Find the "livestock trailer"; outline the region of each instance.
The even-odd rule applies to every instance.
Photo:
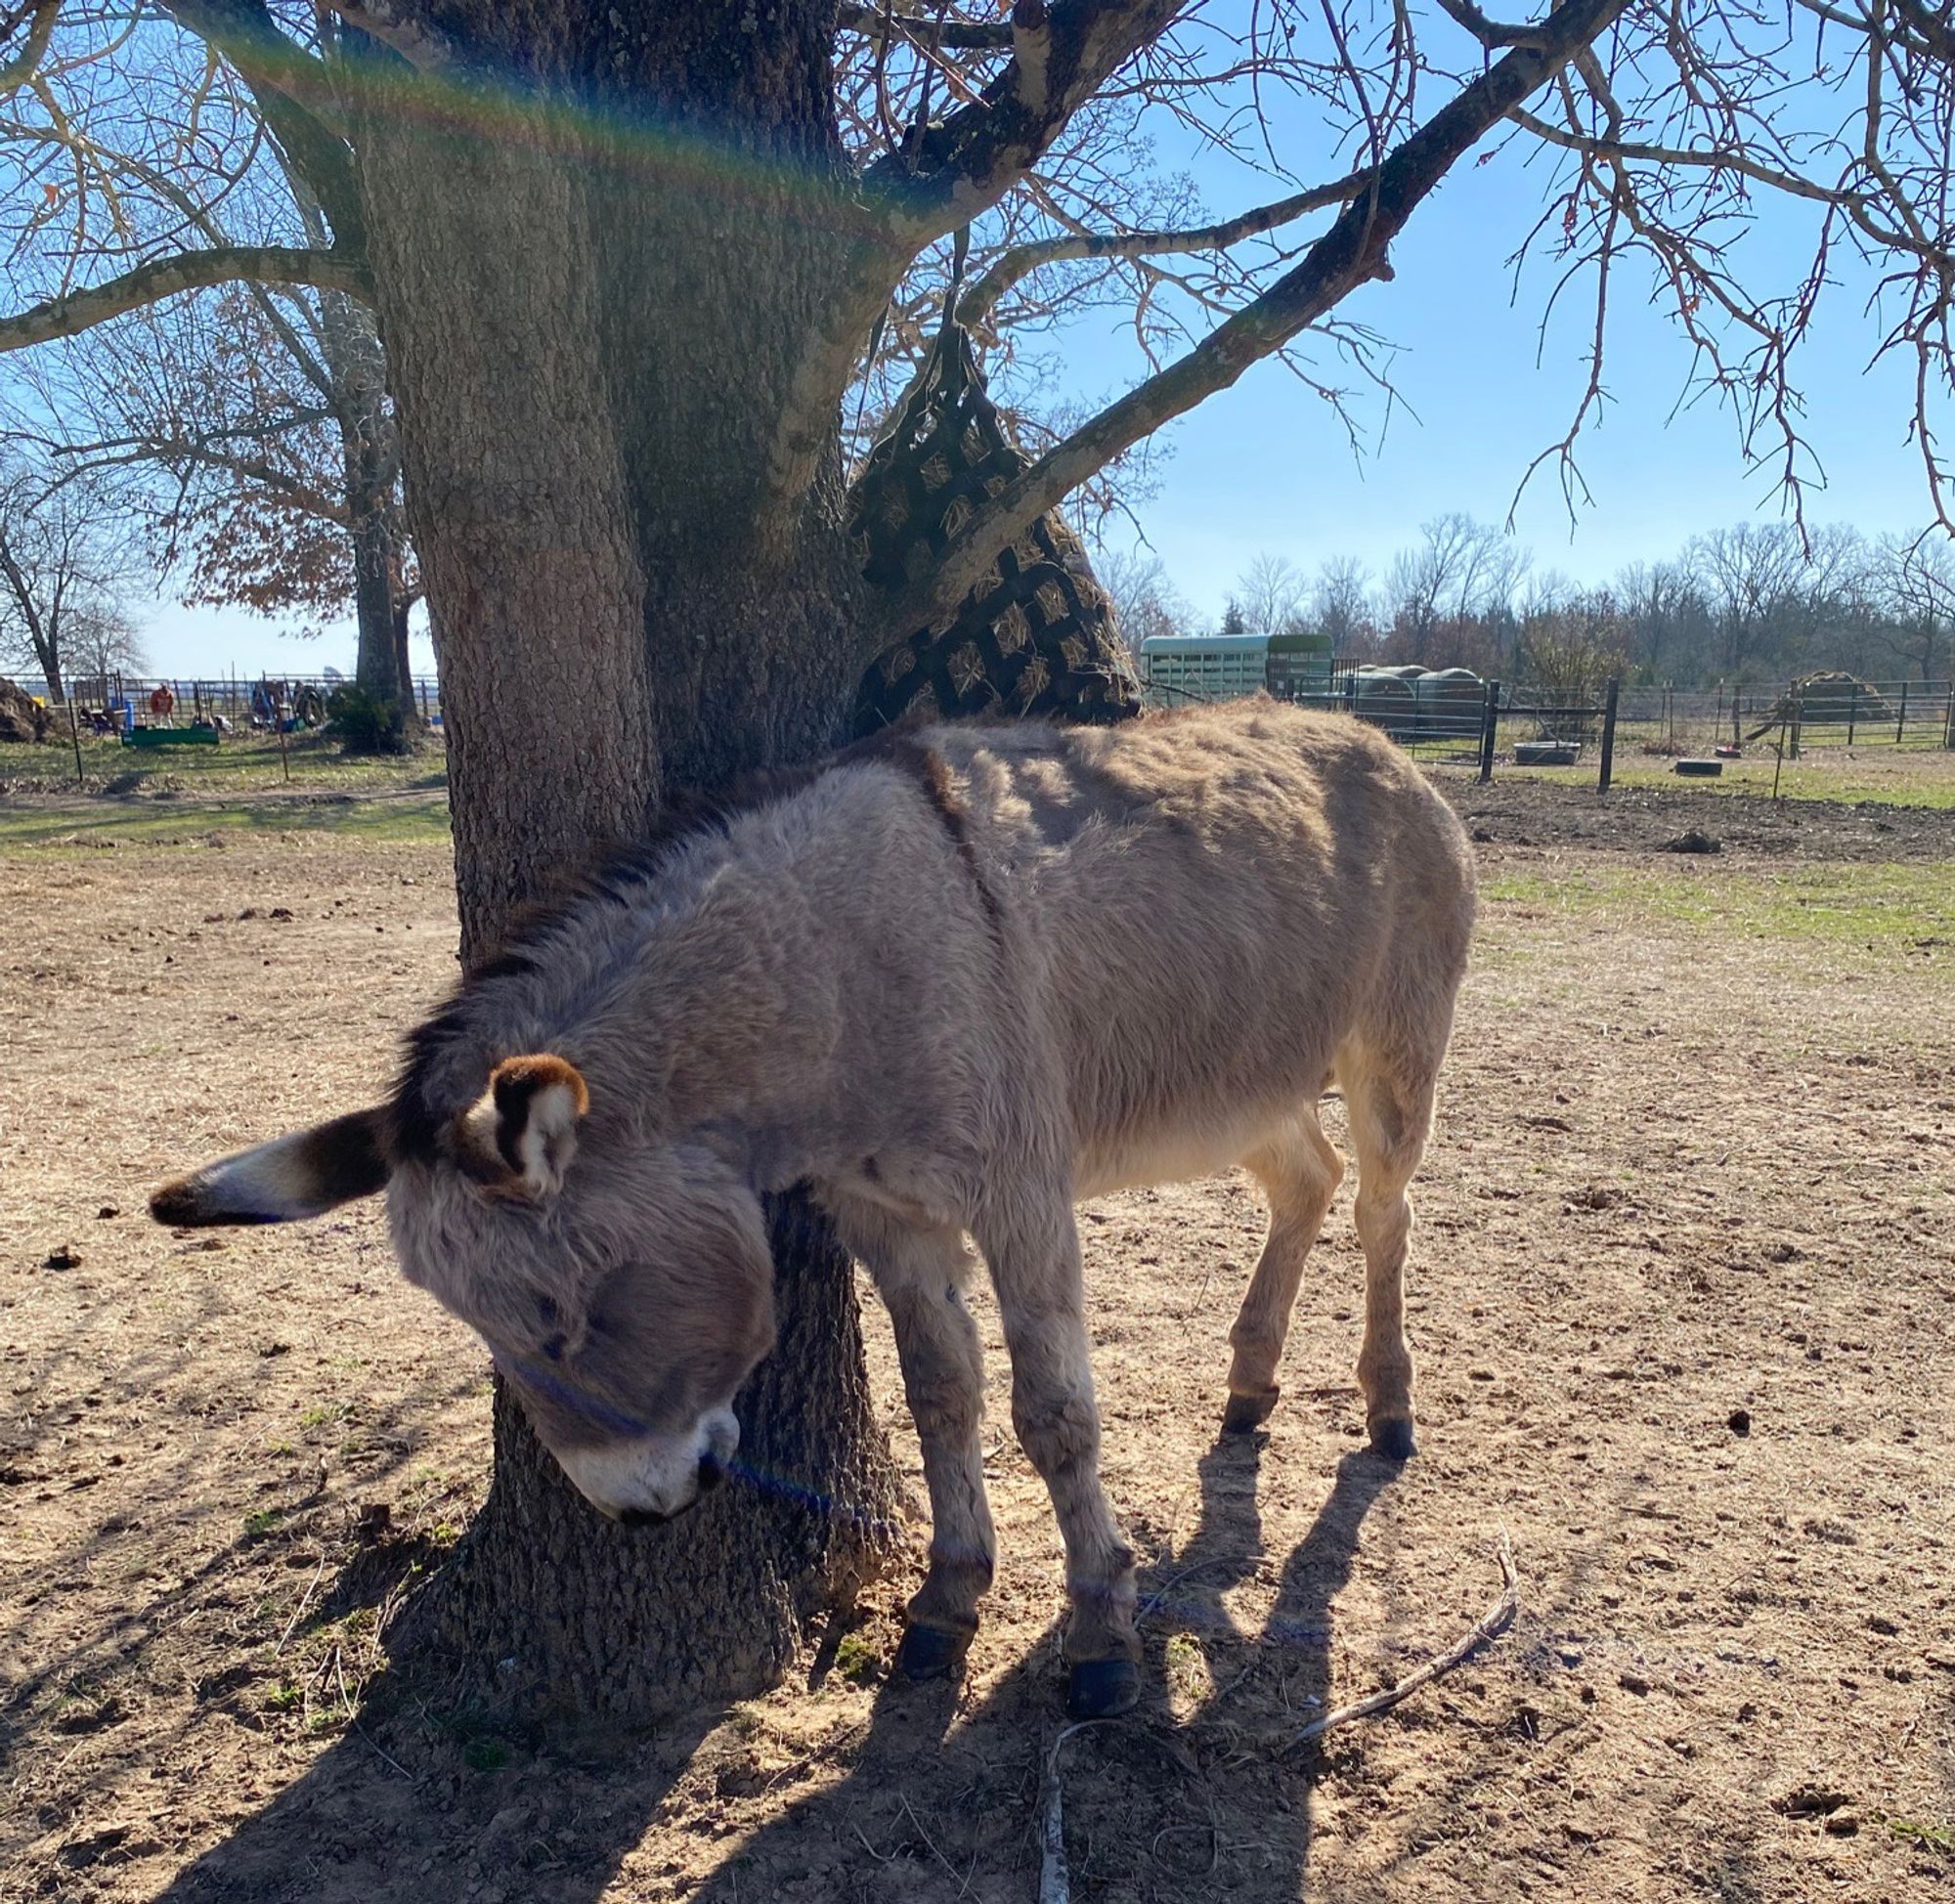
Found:
[[[1332,690],[1333,661],[1328,636],[1285,631],[1275,635],[1150,636],[1143,642],[1140,652],[1143,680],[1150,706],[1172,706],[1238,698],[1261,691],[1288,700],[1323,697]]]

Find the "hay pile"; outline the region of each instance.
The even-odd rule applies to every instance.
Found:
[[[0,742],[30,744],[50,741],[55,738],[53,714],[22,689],[11,682],[0,678]]]

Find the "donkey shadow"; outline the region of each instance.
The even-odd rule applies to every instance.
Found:
[[[1207,1894],[1295,1900],[1309,1870],[1314,1750],[1286,1753],[1281,1749],[1329,1699],[1331,1604],[1350,1577],[1363,1519],[1400,1470],[1369,1451],[1346,1453],[1311,1528],[1281,1567],[1276,1603],[1260,1631],[1244,1630],[1224,1598],[1267,1567],[1256,1496],[1266,1437],[1227,1437],[1201,1460],[1199,1523],[1181,1550],[1151,1568],[1140,1585],[1150,1702],[1129,1720],[1064,1730],[1058,1770],[1072,1895],[1153,1904]],[[861,1899],[939,1904],[1038,1895],[1041,1794],[1064,1724],[1056,1704],[1061,1675],[1056,1626],[973,1704],[950,1689],[884,1684],[846,1779],[800,1799],[739,1846],[691,1896],[705,1904],[783,1896],[817,1904]],[[1169,1708],[1169,1680],[1186,1681],[1196,1665],[1208,1687],[1179,1723]]]
[[[1067,1737],[1060,1766],[1073,1895],[1147,1904],[1205,1894],[1294,1900],[1309,1871],[1314,1756],[1280,1749],[1329,1698],[1331,1604],[1350,1577],[1363,1519],[1399,1470],[1370,1452],[1347,1453],[1310,1529],[1282,1564],[1275,1605],[1259,1631],[1245,1629],[1227,1597],[1268,1570],[1257,1497],[1266,1437],[1227,1437],[1201,1459],[1198,1524],[1179,1550],[1149,1569],[1140,1585],[1151,1702],[1129,1721],[1087,1727]],[[163,1904],[368,1904],[375,1898],[440,1904],[590,1904],[651,1866],[672,1872],[713,1846],[659,1839],[658,1812],[679,1782],[698,1783],[726,1711],[697,1710],[647,1735],[568,1740],[558,1731],[535,1753],[509,1733],[470,1729],[385,1675],[369,1684],[345,1733],[297,1779],[179,1874],[160,1894]],[[987,1901],[1037,1895],[1040,1791],[1059,1730],[1059,1632],[1055,1625],[973,1704],[959,1688],[882,1686],[844,1778],[786,1805],[683,1894],[707,1904]],[[1167,1687],[1186,1690],[1193,1674],[1206,1685],[1177,1722]]]

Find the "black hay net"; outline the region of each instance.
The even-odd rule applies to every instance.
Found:
[[[1034,521],[1004,550],[945,627],[913,631],[873,663],[858,690],[852,727],[861,736],[903,721],[995,712],[1092,723],[1118,721],[1141,711],[1141,687],[1108,595],[1094,577],[1081,542],[1056,510]],[[1028,465],[984,389],[967,334],[953,324],[945,331],[864,464],[850,495],[850,530],[864,578],[892,590],[912,585],[929,576],[972,514]]]

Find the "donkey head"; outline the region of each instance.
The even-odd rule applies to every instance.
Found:
[[[477,1095],[430,1117],[425,1089],[227,1157],[156,1190],[150,1208],[159,1222],[181,1226],[276,1222],[313,1216],[385,1189],[395,1248],[407,1277],[478,1331],[543,1441],[579,1490],[608,1516],[636,1526],[669,1518],[723,1479],[740,1438],[731,1400],[773,1342],[772,1265],[760,1204],[749,1184],[715,1149],[646,1132],[639,1120],[593,1103],[583,1073],[564,1057],[543,1054],[501,1058]]]

